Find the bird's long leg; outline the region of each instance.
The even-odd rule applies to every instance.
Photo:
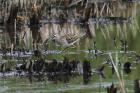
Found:
[[[60,52],[62,53],[67,49],[71,47],[67,47],[65,48]]]
[[[62,53],[67,49],[71,48],[75,48],[77,46],[74,45],[72,46],[68,46],[64,48],[61,52]]]

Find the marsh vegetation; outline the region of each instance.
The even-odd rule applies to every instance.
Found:
[[[140,26],[139,0],[1,0],[0,3],[0,92],[5,93],[16,93],[14,92],[24,93],[28,92],[33,93],[98,93],[115,93],[116,90],[119,93],[134,93],[134,80],[139,79],[140,57],[140,45],[139,40],[140,30],[139,26]],[[109,88],[112,85],[113,90]]]

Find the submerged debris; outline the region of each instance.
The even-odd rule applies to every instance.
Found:
[[[131,72],[131,68],[132,64],[130,62],[126,62],[125,64],[124,62],[123,68],[124,72],[128,74],[129,73]]]
[[[113,83],[112,84],[110,87],[107,87],[107,93],[117,93],[117,89]]]
[[[137,78],[134,82],[134,93],[140,93],[140,80],[138,79]]]
[[[91,71],[92,73],[91,68],[91,66],[89,61],[85,60],[83,63],[83,82],[84,84],[88,84],[89,80],[90,82],[91,76]]]

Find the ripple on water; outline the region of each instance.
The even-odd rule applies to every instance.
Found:
[[[6,86],[0,86],[0,93],[6,93],[6,92],[9,88]]]

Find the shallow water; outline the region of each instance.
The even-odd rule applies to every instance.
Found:
[[[100,93],[106,93],[106,88],[112,84],[112,81],[117,87],[119,83],[116,75],[112,75],[110,65],[105,65],[105,68],[104,73],[106,78],[105,79],[101,78],[98,74],[94,73],[93,74],[92,78],[89,84],[85,85],[83,83],[82,75],[74,77],[71,77],[69,83],[65,84],[64,82],[60,81],[57,82],[57,84],[53,82],[47,80],[47,78],[46,76],[44,81],[39,81],[35,78],[34,77],[32,84],[29,80],[27,76],[23,74],[23,76],[16,76],[16,72],[7,73],[6,72],[4,78],[2,73],[0,73],[0,83],[1,89],[0,93],[21,93],[59,93],[86,93],[84,92],[93,93],[99,93],[100,90]],[[125,86],[127,93],[133,93],[134,81],[135,79],[139,78],[139,71],[137,70],[140,66],[139,67],[139,63],[133,63],[133,62],[135,59],[132,54],[128,56],[131,57],[129,61],[131,60],[133,64],[132,68],[133,68],[131,73],[129,74],[125,74],[123,71],[123,75]],[[108,52],[103,55],[98,55],[97,58],[91,57],[89,57],[89,61],[90,60],[92,65],[92,69],[94,70],[99,66],[101,66],[105,62],[107,57],[109,56],[108,53],[110,52],[106,51]],[[50,51],[50,54],[47,55],[51,57],[47,59],[49,59],[53,58],[54,56],[60,56],[60,54],[57,54],[57,53],[52,55]],[[81,54],[86,52],[88,56],[89,54],[88,52],[83,50],[85,52],[79,53]],[[73,53],[67,54],[69,55],[73,58],[72,56],[74,52]],[[120,71],[122,71],[122,69],[123,68],[119,67]],[[123,65],[123,59],[121,56],[122,63]],[[120,56],[124,55],[125,54],[121,53]],[[76,54],[73,55],[78,55],[80,55],[75,52]],[[61,56],[59,60],[63,60],[61,58]],[[94,56],[94,52],[93,55],[91,56]],[[18,64],[18,59],[17,62]]]

